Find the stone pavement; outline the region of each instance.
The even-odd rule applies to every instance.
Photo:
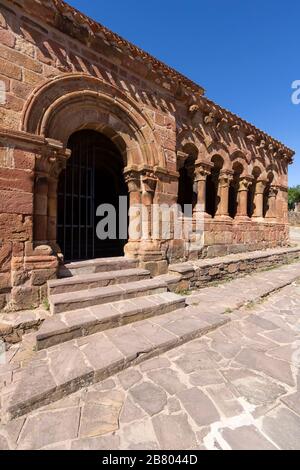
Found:
[[[52,404],[10,422],[0,428],[0,449],[221,449],[300,449],[300,283],[293,283],[258,303],[230,313],[232,321],[211,333],[134,367],[130,368],[99,384],[91,386]]]

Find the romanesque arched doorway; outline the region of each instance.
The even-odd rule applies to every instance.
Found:
[[[72,152],[66,168],[60,175],[58,190],[57,240],[66,260],[71,261],[123,255],[127,239],[119,239],[119,196],[127,196],[127,187],[125,183],[123,174],[124,164],[122,156],[113,142],[103,134],[92,130],[82,130],[71,135],[67,146]],[[96,214],[97,208],[102,204],[111,204],[116,210],[116,239],[99,239],[96,232],[97,225],[101,219]]]

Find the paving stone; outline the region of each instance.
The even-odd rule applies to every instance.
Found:
[[[284,450],[300,450],[300,417],[291,411],[286,408],[277,409],[271,416],[265,417],[263,421],[263,432],[277,445]]]
[[[119,375],[118,373],[118,378],[120,381],[125,390],[127,390],[133,386],[135,384],[141,380],[142,376],[136,369],[130,369],[132,370],[128,370],[122,371]]]
[[[282,385],[275,382],[268,377],[252,373],[251,371],[245,370],[241,370],[232,369],[223,372],[225,377],[234,386],[233,391],[236,390],[236,396],[245,398],[250,403],[257,406],[266,405],[276,402],[277,398],[278,398],[286,393],[286,389]]]
[[[146,416],[144,412],[140,408],[135,405],[131,399],[131,398],[127,397],[125,400],[120,417],[120,423],[123,424],[130,423],[134,421],[140,420]]]
[[[216,363],[211,357],[208,352],[199,351],[201,352],[195,352],[191,354],[186,353],[181,355],[180,358],[175,361],[176,365],[186,373],[188,374],[194,372],[198,372],[196,371],[203,370],[216,369],[217,367]]]
[[[158,413],[163,410],[167,402],[167,396],[163,389],[149,382],[142,382],[142,383],[133,387],[130,392],[134,402],[140,406],[143,409],[151,416]]]
[[[206,389],[213,402],[224,415],[229,418],[235,416],[239,416],[244,411],[243,408],[231,391],[227,385],[223,384],[211,386]]]
[[[22,430],[18,447],[19,450],[24,450],[28,449],[35,450],[49,444],[76,438],[79,424],[80,411],[77,407],[73,408],[62,410],[40,412],[33,416],[29,416]]]
[[[300,340],[300,335],[291,331],[276,330],[271,332],[265,333],[265,337],[266,336],[272,340],[282,344],[289,344],[295,342],[297,339]]]
[[[235,357],[240,350],[241,346],[227,341],[213,340],[211,344],[211,348],[218,352],[226,358],[231,358]]]
[[[29,402],[30,406],[34,406],[37,400],[38,400],[42,397],[46,397],[57,388],[56,383],[49,369],[49,365],[46,363],[36,363],[33,361],[28,369],[25,369],[19,382],[11,402],[11,412],[13,412],[15,416]]]
[[[168,367],[171,365],[170,361],[165,357],[160,356],[149,360],[145,362],[140,365],[140,370],[144,372],[146,372],[150,370]]]
[[[127,425],[123,426],[122,435],[123,436],[121,449],[126,449],[135,450],[148,449],[158,449],[156,436],[153,429],[152,422],[149,420],[142,420],[137,422],[132,425]]]
[[[199,389],[195,387],[181,392],[177,395],[187,412],[192,418],[198,426],[205,426],[217,421],[220,419],[219,413],[213,403],[205,393]]]
[[[5,425],[5,428],[4,432],[12,448],[15,448],[17,444],[17,440],[19,436],[25,422],[25,417],[21,417],[10,421]]]
[[[182,410],[181,404],[177,398],[173,396],[174,397],[169,398],[168,401],[168,410],[170,414],[175,413]]]
[[[71,450],[118,450],[120,447],[120,441],[119,437],[111,433],[110,435],[98,437],[90,438],[86,438],[78,439],[72,442],[71,446]]]
[[[192,448],[198,444],[194,433],[185,413],[181,413],[174,415],[169,415],[161,414],[153,418],[153,427],[158,440],[160,450],[179,450]]]
[[[167,344],[171,345],[175,345],[177,341],[177,337],[175,335],[168,332],[161,328],[157,325],[154,324],[150,321],[146,320],[138,323],[139,324],[134,324],[132,328],[136,331],[138,335],[143,335],[143,337],[147,339],[150,343],[157,347],[161,346],[163,344],[165,348]]]
[[[10,449],[7,439],[3,436],[0,435],[0,450],[10,450]]]
[[[191,384],[194,385],[199,386],[203,386],[223,383],[225,380],[220,373],[216,370],[202,370],[199,372],[195,372],[190,375],[189,379]]]
[[[158,369],[160,370],[152,371],[148,372],[147,374],[150,379],[165,390],[171,395],[174,395],[187,388],[180,380],[177,373],[170,369]]]
[[[121,328],[116,328],[105,333],[107,337],[122,353],[126,358],[136,357],[138,352],[142,352],[145,353],[151,351],[153,348],[152,344],[143,337],[136,334],[135,330],[127,328],[125,331]]]
[[[91,437],[98,436],[112,432],[117,430],[119,426],[119,417],[122,405],[122,402],[117,402],[109,406],[105,404],[86,404],[83,406],[79,433],[80,437]]]
[[[87,366],[84,354],[72,343],[67,342],[61,345],[59,349],[59,355],[56,350],[53,351],[49,350],[50,368],[55,380],[58,385],[62,385],[82,377],[88,376],[89,374],[93,373],[93,367]]]
[[[102,371],[104,371],[124,362],[124,357],[122,353],[118,350],[110,340],[101,333],[100,334],[94,335],[93,339],[89,338],[86,343],[81,346],[81,350],[84,354],[88,362],[91,366],[97,373],[100,377]]]
[[[254,314],[248,316],[247,321],[253,323],[257,326],[264,330],[268,331],[271,330],[275,330],[279,327],[277,325],[266,319]]]
[[[293,393],[285,396],[281,398],[281,401],[289,408],[300,416],[300,391],[295,392],[297,393]]]
[[[249,426],[242,426],[235,429],[231,429],[227,428],[221,430],[221,434],[224,440],[230,445],[231,449],[238,450],[276,450],[276,447],[268,440],[264,437],[256,427],[251,425]]]
[[[291,371],[290,365],[286,362],[269,357],[267,357],[264,353],[260,351],[256,351],[249,348],[245,348],[240,352],[236,358],[235,357],[236,362],[243,364],[245,366],[255,370],[260,371],[286,384],[293,386],[295,385]]]

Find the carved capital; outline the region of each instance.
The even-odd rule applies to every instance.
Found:
[[[219,183],[220,187],[225,187],[229,186],[230,183],[233,179],[233,172],[229,170],[228,171],[224,170],[226,171],[221,171],[219,177]]]
[[[269,198],[276,198],[277,195],[279,190],[277,186],[271,186],[269,190]]]
[[[130,170],[124,174],[125,181],[128,187],[128,189],[129,193],[134,192],[139,192],[141,189],[141,177],[139,172],[132,170]]]
[[[148,171],[146,171],[142,176],[142,186],[143,192],[154,194],[156,188],[157,182],[157,178],[154,172]]]
[[[46,177],[50,177],[55,179],[58,178],[62,170],[66,168],[67,161],[71,155],[70,151],[66,149],[65,151],[44,151],[41,155],[36,155],[35,170],[38,176]]]
[[[194,171],[195,177],[195,181],[202,181],[206,179],[207,177],[211,172],[213,165],[207,163],[201,162],[197,163],[196,161],[195,165],[195,169]]]
[[[245,178],[241,178],[239,181],[238,191],[248,191],[249,188],[253,181],[253,178],[247,177],[243,177]]]

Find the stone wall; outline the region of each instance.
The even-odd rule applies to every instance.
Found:
[[[300,259],[300,248],[279,249],[276,253],[266,252],[257,252],[234,255],[225,259],[217,259],[198,261],[191,263],[174,264],[169,266],[169,273],[175,275],[171,277],[169,285],[173,291],[178,291],[188,289],[202,288],[214,282],[222,282],[255,272],[273,268],[281,264],[285,264],[295,262]]]

